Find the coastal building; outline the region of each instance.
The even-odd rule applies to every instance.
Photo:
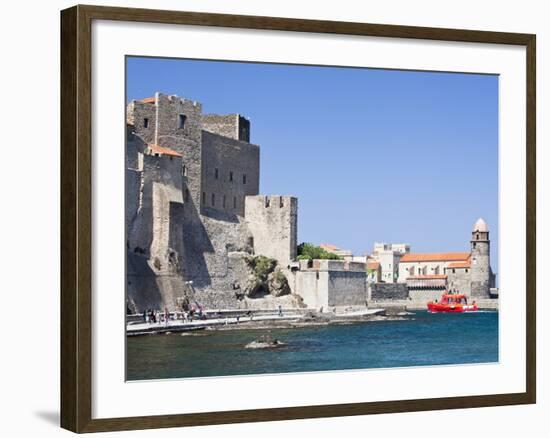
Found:
[[[380,282],[382,277],[381,266],[379,262],[377,261],[367,261],[366,268],[367,266],[367,281],[370,283],[376,283]]]
[[[483,300],[487,306],[494,307],[497,300],[490,300],[498,296],[498,290],[495,286],[496,280],[490,264],[490,246],[489,229],[485,221],[480,218],[475,223],[471,232],[469,252],[415,253],[410,251],[410,246],[405,244],[396,244],[376,243],[372,258],[381,264],[381,278],[376,282],[369,282],[369,298],[378,303],[400,303],[408,306],[424,308],[426,303],[431,300],[439,299],[444,291],[463,293],[470,299]],[[395,277],[392,283],[391,279],[392,273]]]
[[[399,265],[399,282],[407,283],[410,289],[424,288],[428,289],[433,288],[445,289],[447,285],[447,268],[455,269],[456,266],[469,266],[470,262],[470,253],[466,252],[450,252],[448,253],[408,253],[401,258]]]
[[[372,257],[380,264],[381,272],[380,282],[393,283],[398,282],[400,260],[402,256],[410,251],[410,245],[402,243],[391,243],[375,242]]]
[[[470,244],[470,252],[422,253],[408,253],[402,256],[399,263],[399,273],[398,282],[406,284],[412,297],[416,298],[435,299],[445,290],[466,294],[469,297],[482,299],[491,297],[491,288],[495,288],[495,278],[490,265],[490,247],[489,230],[485,221],[480,218],[475,223],[472,229]]]
[[[324,243],[319,245],[321,248],[328,252],[336,255],[340,257],[345,260],[347,259],[348,260],[352,258],[353,254],[351,250],[343,249],[340,248],[335,245],[328,243]]]
[[[373,255],[375,256],[379,254],[379,252],[386,251],[392,251],[401,254],[405,254],[410,252],[410,245],[403,243],[393,243],[375,242],[373,249]]]

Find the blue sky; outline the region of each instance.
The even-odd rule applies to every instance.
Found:
[[[374,241],[411,243],[413,252],[468,251],[471,227],[478,217],[484,217],[491,230],[493,268],[496,272],[498,224],[498,76],[485,75],[227,62],[141,58],[127,58],[127,101],[152,96],[157,91],[201,101],[205,113],[239,113],[251,119],[251,142],[261,146],[260,193],[293,195],[299,198],[298,239],[318,244],[328,242],[361,254],[372,251]]]

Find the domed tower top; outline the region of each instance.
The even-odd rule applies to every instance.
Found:
[[[479,218],[475,223],[473,227],[473,232],[479,231],[480,232],[489,232],[487,224],[483,218]]]
[[[480,218],[475,222],[475,223],[472,230],[472,240],[475,241],[488,241],[489,239],[489,231],[488,226],[484,219]]]

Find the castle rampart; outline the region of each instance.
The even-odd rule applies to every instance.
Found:
[[[202,117],[202,129],[206,131],[220,135],[224,137],[246,142],[250,142],[250,124],[249,120],[237,114],[222,115],[210,114],[204,114]]]
[[[245,201],[245,219],[252,236],[255,253],[274,258],[282,268],[286,268],[292,260],[296,259],[297,237],[297,213],[298,207],[297,198],[289,196],[279,196],[273,195],[267,196],[259,195],[257,196],[246,196]]]
[[[357,262],[349,262],[338,260],[314,260],[310,262],[304,260],[299,262],[299,270],[292,271],[289,275],[290,280],[293,284],[293,289],[299,292],[305,304],[309,307],[326,311],[332,308],[351,307],[366,307],[367,299],[366,264]]]

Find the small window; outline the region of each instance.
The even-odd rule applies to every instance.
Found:
[[[206,194],[204,191],[202,194],[202,203],[205,204],[206,204]]]
[[[233,209],[236,209],[237,207],[237,201],[236,197],[233,197]]]
[[[247,179],[246,174],[243,174],[243,184],[246,184]]]
[[[182,172],[183,176],[187,176],[187,169],[185,165],[183,165],[182,168]]]
[[[465,272],[468,273],[468,268],[467,269],[466,267]]]
[[[184,114],[179,114],[178,119],[178,129],[184,129],[185,127],[186,122],[187,118]]]
[[[456,272],[454,268],[452,270],[453,275],[454,274],[456,273]]]
[[[149,120],[148,118],[144,118],[143,121],[143,126],[144,128],[148,128],[149,126]]]
[[[226,195],[223,195],[222,206],[225,210],[226,206]]]
[[[211,198],[211,205],[214,206],[215,206],[215,195],[216,194],[212,193]]]
[[[232,182],[233,180],[233,173],[231,170],[229,173],[229,181]]]
[[[219,172],[218,168],[215,168],[215,179],[218,179],[219,177]]]

